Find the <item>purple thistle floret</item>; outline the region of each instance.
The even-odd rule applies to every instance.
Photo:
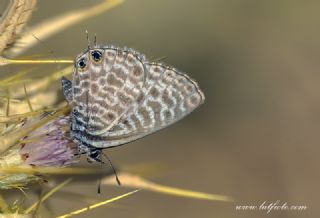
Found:
[[[22,145],[20,152],[26,164],[33,166],[54,167],[61,167],[69,165],[78,161],[79,157],[78,152],[78,147],[70,138],[68,129],[69,125],[69,117],[63,116],[51,121],[45,125],[33,131],[27,136],[23,140],[25,141]]]

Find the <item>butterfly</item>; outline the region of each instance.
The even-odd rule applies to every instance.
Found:
[[[113,46],[95,46],[87,49],[76,57],[72,81],[64,77],[61,79],[64,96],[72,108],[70,134],[72,138],[79,146],[80,154],[86,153],[89,160],[101,162],[102,149],[109,148],[125,144],[155,132],[176,122],[186,116],[204,102],[205,96],[195,81],[185,74],[172,67],[156,62],[150,62],[140,53],[128,48],[121,48]]]

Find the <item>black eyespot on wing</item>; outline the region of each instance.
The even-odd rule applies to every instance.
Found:
[[[86,60],[83,58],[81,59],[77,62],[77,67],[81,69],[84,69],[86,66]]]
[[[99,62],[101,60],[102,56],[102,52],[95,50],[96,51],[92,51],[91,54],[93,60],[97,62]]]

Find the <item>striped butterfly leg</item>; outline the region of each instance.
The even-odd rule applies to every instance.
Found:
[[[62,77],[61,80],[62,85],[63,93],[65,97],[69,104],[70,103],[71,103],[73,99],[72,90],[72,82],[68,79],[66,77]]]

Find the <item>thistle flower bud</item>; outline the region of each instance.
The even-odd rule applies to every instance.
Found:
[[[0,155],[0,172],[6,168],[14,167],[25,168],[48,167],[64,167],[77,162],[79,160],[78,147],[69,137],[69,117],[63,116],[64,117],[59,117],[36,129],[31,132],[21,140],[19,143]],[[16,188],[25,186],[28,183],[41,180],[40,175],[24,174],[23,173],[17,174],[0,174],[0,189]],[[25,128],[40,120],[41,118],[30,120],[25,123],[22,128]]]
[[[33,166],[40,166],[61,167],[69,165],[77,161],[78,148],[76,144],[70,139],[68,130],[69,128],[69,117],[61,117],[56,120],[51,121],[46,125],[42,127],[37,129],[24,138],[25,142],[21,144],[21,148],[20,153],[25,161],[25,165],[26,164]]]

